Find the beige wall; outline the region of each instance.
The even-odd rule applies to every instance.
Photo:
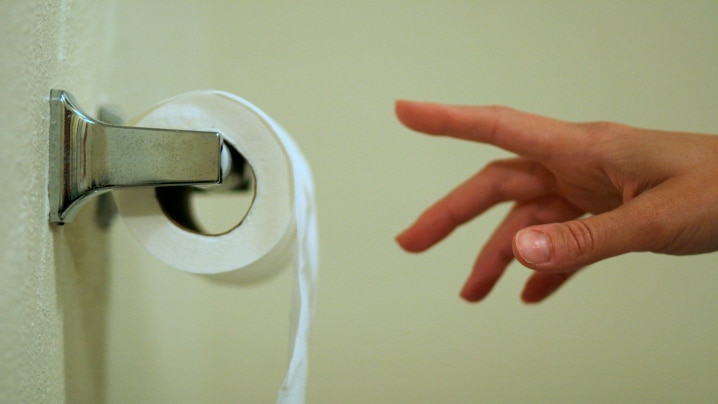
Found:
[[[518,294],[530,271],[513,264],[490,298],[480,305],[465,304],[456,296],[478,249],[508,208],[499,207],[461,230],[432,251],[420,256],[404,255],[391,241],[425,206],[492,159],[506,155],[493,148],[413,135],[396,123],[392,110],[396,97],[470,104],[503,104],[571,120],[614,120],[641,126],[718,133],[718,115],[715,110],[718,87],[718,3],[711,1],[516,1],[214,2],[135,1],[124,1],[116,9],[114,62],[104,86],[106,99],[122,106],[128,117],[167,97],[191,89],[212,87],[236,93],[257,104],[294,134],[314,169],[320,218],[322,260],[317,311],[312,337],[308,401],[313,403],[560,402],[714,402],[717,398],[716,255],[680,258],[635,254],[597,264],[575,278],[557,295],[536,308],[520,304]],[[118,221],[114,227],[107,393],[110,402],[272,402],[284,373],[290,273],[251,288],[223,288],[166,267],[149,256]]]
[[[0,403],[21,403],[100,402],[103,396],[103,344],[107,262],[107,236],[94,222],[94,205],[90,203],[72,223],[62,227],[48,225],[48,97],[51,88],[63,88],[72,91],[89,113],[98,105],[98,86],[106,69],[109,39],[106,28],[110,20],[106,1],[18,1],[0,1],[0,188],[0,377]]]

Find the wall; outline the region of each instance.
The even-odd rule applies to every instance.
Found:
[[[518,294],[530,271],[514,263],[487,301],[473,306],[456,297],[477,251],[508,208],[500,207],[461,229],[434,250],[420,256],[405,255],[391,239],[427,205],[503,152],[492,148],[415,135],[398,125],[391,110],[396,97],[468,104],[502,104],[570,120],[613,120],[639,126],[718,133],[718,118],[713,107],[718,89],[718,25],[718,4],[711,1],[637,1],[633,2],[509,1],[228,2],[213,3],[127,1],[116,11],[117,39],[107,97],[133,115],[164,98],[191,89],[213,87],[234,92],[256,103],[293,133],[312,164],[316,178],[322,247],[320,292],[312,338],[308,403],[414,402],[712,402],[718,399],[715,286],[718,282],[714,255],[678,258],[636,253],[591,266],[547,302],[532,308],[519,303]],[[286,319],[291,283],[290,273],[251,288],[223,288],[166,267],[147,255],[119,221],[114,227],[108,369],[109,402],[273,402],[286,364]]]
[[[49,226],[48,221],[47,185],[48,171],[48,96],[51,88],[63,88],[72,92],[90,113],[97,105],[97,85],[101,80],[108,41],[107,30],[108,2],[86,1],[4,1],[0,18],[0,112],[0,187],[0,314],[0,402],[100,402],[103,397],[104,312],[107,247],[106,234],[95,225],[92,204],[66,227]]]

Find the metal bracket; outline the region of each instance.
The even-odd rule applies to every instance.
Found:
[[[201,186],[220,184],[230,171],[232,151],[225,147],[222,136],[219,132],[209,132],[120,126],[106,123],[91,118],[81,111],[71,94],[62,90],[52,89],[50,95],[49,156],[49,178],[48,189],[50,209],[49,222],[62,224],[70,222],[84,203],[92,198],[117,188],[125,187],[148,186],[154,187],[184,185]]]

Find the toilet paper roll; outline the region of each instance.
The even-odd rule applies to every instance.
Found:
[[[254,200],[242,222],[228,232],[218,235],[200,234],[179,225],[165,215],[153,188],[118,189],[114,194],[120,213],[132,234],[151,253],[165,263],[181,270],[225,281],[249,281],[268,276],[291,263],[296,273],[290,317],[290,358],[287,374],[279,392],[278,403],[300,403],[304,401],[307,372],[307,348],[309,329],[312,316],[318,263],[317,232],[313,184],[310,169],[304,157],[289,135],[267,115],[246,100],[225,92],[207,90],[183,94],[162,103],[132,120],[134,126],[217,131],[244,157],[253,170],[256,184]]]

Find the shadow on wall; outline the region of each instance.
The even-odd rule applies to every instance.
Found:
[[[104,380],[105,376],[105,345],[108,280],[109,250],[109,239],[107,230],[97,219],[98,201],[92,201],[82,209],[72,222],[62,226],[53,226],[54,263],[58,304],[63,320],[65,397],[67,402],[103,402],[105,398]]]

